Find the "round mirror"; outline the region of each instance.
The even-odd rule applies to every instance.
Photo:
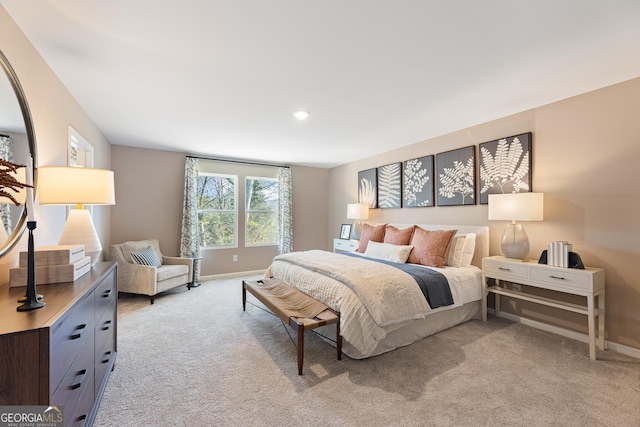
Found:
[[[3,70],[0,74],[0,158],[21,165],[26,165],[31,155],[32,159],[37,166],[35,136],[30,113],[24,92],[13,69],[4,54],[0,51],[0,65]],[[4,256],[19,240],[26,227],[26,212],[24,204],[16,205],[7,197],[0,197],[0,257]],[[34,176],[34,188],[36,183],[35,171]],[[19,170],[26,171],[25,167]]]

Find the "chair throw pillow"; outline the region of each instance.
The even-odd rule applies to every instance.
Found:
[[[147,248],[142,251],[138,252],[131,252],[131,258],[134,263],[141,265],[153,266],[157,268],[162,266],[161,262],[151,246],[147,246]]]

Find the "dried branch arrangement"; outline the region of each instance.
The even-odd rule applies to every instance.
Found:
[[[16,206],[21,204],[15,199],[14,195],[5,189],[10,189],[16,193],[21,189],[32,186],[18,181],[15,176],[18,169],[26,167],[27,166],[17,164],[1,159],[0,160],[0,197],[5,197],[10,199]]]

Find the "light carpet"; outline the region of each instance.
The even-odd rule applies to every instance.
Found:
[[[609,351],[598,351],[598,361],[589,360],[587,344],[498,318],[490,318],[488,322],[471,321],[389,353],[363,360],[336,360],[335,349],[312,333],[306,335],[304,375],[297,375],[296,350],[279,319],[251,305],[243,313],[241,301],[241,277],[207,282],[195,289],[180,288],[157,297],[153,306],[145,296],[123,295],[119,298],[117,360],[95,421],[96,426],[486,426],[640,426],[640,360]]]

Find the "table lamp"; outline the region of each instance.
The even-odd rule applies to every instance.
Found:
[[[114,175],[112,171],[101,169],[77,167],[39,167],[38,172],[39,204],[62,205],[76,205],[77,208],[70,211],[59,241],[59,245],[84,245],[86,255],[91,257],[92,266],[98,260],[102,251],[102,246],[92,220],[90,211],[83,209],[83,205],[115,205]]]
[[[539,221],[543,219],[543,193],[528,193],[492,194],[488,195],[488,220],[505,220],[512,221],[506,227],[502,236],[501,243],[501,250],[506,257],[516,259],[526,260],[530,249],[529,239],[522,225],[515,221]]]
[[[353,219],[354,221],[351,233],[351,238],[358,240],[360,237],[362,226],[360,220],[369,218],[368,217],[369,204],[357,203],[353,204],[347,204],[347,219]]]

